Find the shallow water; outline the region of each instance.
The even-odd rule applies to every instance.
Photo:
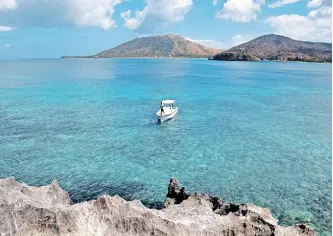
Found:
[[[331,64],[286,63],[268,62],[255,63],[245,62],[226,62],[191,59],[120,59],[105,60],[81,59],[65,60],[55,59],[51,60],[30,60],[0,61],[0,178],[14,176],[17,180],[36,185],[46,184],[55,179],[70,193],[74,201],[88,200],[103,194],[118,194],[128,199],[142,199],[148,205],[160,204],[164,199],[169,177],[175,177],[190,190],[215,194],[234,202],[251,202],[271,209],[283,224],[306,222],[319,231],[323,235],[331,235],[331,73]],[[176,99],[180,110],[175,120],[157,126],[154,116],[160,101],[166,98]]]

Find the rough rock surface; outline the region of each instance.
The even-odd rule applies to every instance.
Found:
[[[49,185],[40,187],[32,187],[25,184],[16,182],[13,177],[8,179],[0,179],[0,236],[15,235],[19,236],[36,235],[78,235],[82,236],[99,235],[187,235],[193,236],[198,235],[250,235],[272,235],[281,236],[316,235],[307,225],[299,225],[287,227],[279,226],[277,221],[272,215],[269,209],[261,208],[252,204],[246,204],[238,205],[226,202],[219,198],[206,195],[191,196],[180,204],[171,204],[163,210],[148,209],[139,201],[132,201],[128,202],[118,196],[102,196],[95,200],[72,205],[67,192],[60,187],[56,180]]]
[[[261,61],[261,59],[255,56],[249,54],[234,52],[226,52],[224,53],[218,54],[213,57],[213,60],[218,60],[235,61]]]

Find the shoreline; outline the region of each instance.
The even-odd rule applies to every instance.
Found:
[[[305,224],[298,224],[291,226],[280,226],[269,209],[256,206],[250,203],[242,204],[235,204],[225,201],[221,198],[205,194],[196,194],[183,198],[179,201],[180,194],[177,180],[175,185],[170,180],[169,188],[164,207],[159,210],[146,208],[139,200],[127,201],[118,196],[100,196],[95,200],[86,201],[73,204],[67,192],[61,188],[57,181],[53,180],[51,184],[45,186],[35,187],[20,183],[12,177],[5,179],[0,179],[0,202],[2,206],[0,210],[0,221],[5,223],[0,225],[0,231],[7,235],[76,235],[177,235],[212,235],[216,236],[239,235],[246,235],[250,236],[259,235],[264,236],[268,235],[285,236],[313,236],[317,233]],[[178,196],[172,196],[176,191]]]
[[[206,61],[209,58],[201,58],[187,57],[189,58],[183,57],[179,57],[175,58],[171,57],[156,57],[158,58],[152,57],[124,57],[104,58],[91,58],[87,57],[71,58],[62,58],[56,57],[54,58],[0,58],[0,62],[13,61],[43,60],[61,60],[68,59],[66,60],[81,59],[92,59],[92,60],[96,59],[103,60],[124,59],[124,60],[131,59],[143,59],[141,60],[148,59],[155,59],[159,60],[163,59],[176,60],[187,60],[189,59]],[[332,62],[311,62],[297,61],[271,60],[251,61],[247,61],[237,60],[239,61],[233,60],[235,61],[229,60],[215,60],[211,59],[210,61],[214,61],[235,62],[239,62],[266,63],[272,62],[293,63],[301,63],[308,64],[306,63],[313,64],[332,64]]]
[[[304,63],[323,64],[332,64],[332,62],[326,61],[307,61],[287,60],[261,60],[257,61],[251,60],[224,60],[214,59],[210,59],[206,57],[61,57],[57,59],[178,59],[176,60],[183,59],[198,59],[212,61],[217,61],[236,62],[254,62],[258,63],[263,62],[284,62],[293,63],[291,62]]]

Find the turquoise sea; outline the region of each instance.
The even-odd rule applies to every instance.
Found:
[[[169,178],[174,176],[193,193],[194,191],[211,193],[233,202],[251,202],[269,208],[282,224],[308,223],[323,235],[331,235],[331,180],[331,131],[332,73],[331,64],[260,62],[261,63],[209,61],[204,59],[37,59],[33,60],[0,60],[0,178],[13,176],[18,180],[34,185],[44,185],[56,178],[62,187],[69,191],[74,202],[91,199],[103,194],[118,194],[127,199],[142,199],[149,207],[158,207],[164,199]],[[154,117],[161,99],[177,99],[180,111],[175,119],[158,126]]]

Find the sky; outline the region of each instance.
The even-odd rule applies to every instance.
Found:
[[[162,34],[175,34],[209,47],[226,49],[241,44],[261,35],[274,33],[300,40],[320,42],[332,42],[332,0],[0,0],[0,58],[56,58],[66,55],[92,55],[106,49],[114,47],[124,42],[140,37]]]

